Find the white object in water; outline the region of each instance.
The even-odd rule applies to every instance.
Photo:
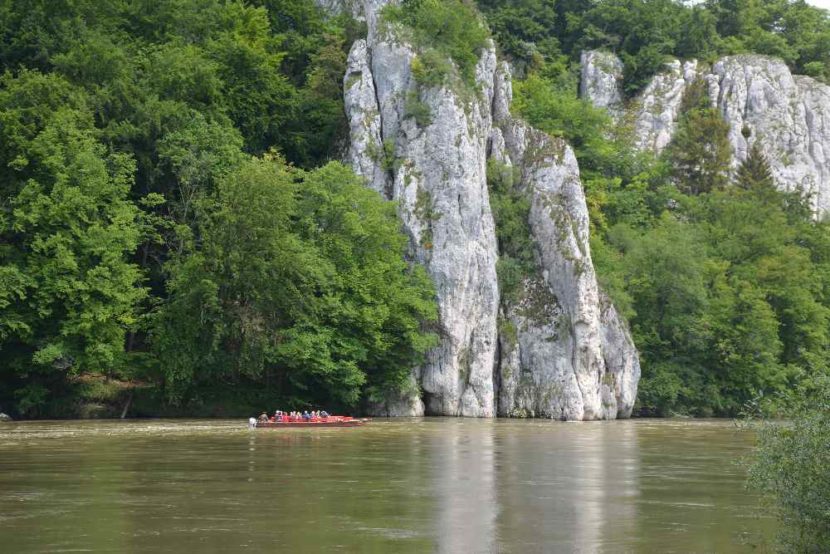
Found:
[[[252,417],[250,417],[248,421],[248,425],[249,429],[251,429],[256,428],[257,424],[257,422],[256,418]]]

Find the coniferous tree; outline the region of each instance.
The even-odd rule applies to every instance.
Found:
[[[729,181],[729,169],[731,158],[731,147],[728,136],[729,128],[717,110],[711,107],[705,87],[705,82],[699,80],[692,84],[685,94],[681,107],[682,113],[677,132],[668,151],[674,179],[679,188],[685,192],[695,195],[725,188]]]
[[[736,185],[745,190],[752,190],[773,189],[775,184],[769,164],[760,146],[760,141],[756,139],[751,147],[747,157],[739,167],[736,176]]]

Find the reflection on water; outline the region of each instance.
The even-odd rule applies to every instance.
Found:
[[[244,422],[50,422],[9,424],[0,427],[0,542],[3,552],[75,551],[150,552],[198,549],[202,552],[465,552],[688,552],[763,551],[774,529],[771,521],[757,516],[757,499],[744,489],[742,468],[734,462],[749,451],[754,437],[722,421],[630,421],[569,424],[547,421],[418,419],[374,422],[365,428],[344,429],[247,431]]]
[[[494,421],[475,421],[475,425],[465,425],[466,420],[450,420],[443,428],[444,432],[433,435],[433,486],[437,503],[436,526],[440,540],[437,546],[437,551],[446,553],[473,552],[489,552],[495,549],[497,508],[494,445]]]
[[[595,551],[605,545],[609,551],[619,551],[627,546],[625,539],[636,532],[639,460],[637,456],[638,440],[635,426],[624,423],[561,424],[554,427],[544,423],[528,423],[527,428],[507,434],[499,459],[499,495],[503,515],[500,532],[506,551],[535,551],[545,547],[558,551]],[[529,439],[536,434],[540,440]]]

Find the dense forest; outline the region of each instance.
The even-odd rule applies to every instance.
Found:
[[[404,386],[410,370],[436,341],[434,290],[423,269],[407,262],[407,242],[392,204],[370,191],[339,160],[346,137],[342,82],[350,43],[366,30],[350,17],[324,14],[311,0],[11,1],[0,3],[0,199],[0,408],[25,417],[110,414],[130,399],[135,414],[237,414],[279,402],[286,408],[322,405],[355,408],[386,390]],[[797,72],[830,79],[830,18],[801,1],[713,0],[692,6],[669,0],[481,0],[478,5],[496,42],[515,68],[513,111],[548,133],[566,138],[576,150],[591,211],[593,255],[602,284],[628,319],[644,365],[638,411],[643,415],[727,415],[760,411],[781,413],[830,373],[830,234],[826,223],[813,221],[807,197],[777,191],[762,152],[756,150],[733,177],[725,125],[700,86],[687,93],[677,138],[659,158],[631,149],[631,131],[577,97],[579,52],[590,47],[616,51],[626,63],[625,88],[633,96],[671,55],[711,61],[727,53],[755,52],[781,57]],[[393,13],[434,44],[436,55],[420,77],[433,80],[447,59],[468,75],[485,35],[465,21],[478,16],[472,3],[407,0]],[[523,209],[504,196],[494,215]],[[519,242],[508,227],[498,240]]]
[[[314,402],[353,406],[374,391],[395,386],[433,341],[429,326],[436,316],[431,286],[422,269],[404,262],[406,239],[399,230],[395,207],[364,187],[351,171],[335,162],[344,122],[341,85],[347,50],[356,28],[351,20],[329,19],[309,1],[244,2],[197,1],[131,2],[90,0],[86,2],[4,2],[0,15],[4,32],[0,53],[4,73],[0,87],[0,169],[2,175],[0,323],[0,402],[5,409],[27,416],[76,414],[79,404],[96,410],[136,393],[135,413],[246,411],[276,398],[298,407]]]

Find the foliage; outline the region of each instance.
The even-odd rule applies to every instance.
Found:
[[[490,159],[487,166],[487,177],[491,208],[496,226],[496,235],[498,243],[499,257],[497,268],[500,292],[504,298],[513,299],[518,292],[523,280],[531,274],[534,268],[534,249],[529,226],[530,199],[520,188],[519,177],[512,167]]]
[[[518,63],[520,70],[538,68],[540,63],[550,63],[562,56],[559,40],[554,31],[559,17],[556,0],[524,0],[509,2],[498,0],[479,0],[478,4],[482,12],[486,14],[488,24],[500,49]]]
[[[424,87],[434,87],[444,85],[451,72],[451,66],[449,60],[442,55],[439,51],[433,48],[427,48],[423,53],[417,56],[413,57],[411,64],[412,73],[417,83]]]
[[[830,387],[826,383],[812,394],[791,423],[765,423],[759,434],[759,447],[750,469],[750,483],[770,498],[772,508],[782,523],[778,544],[783,551],[819,553],[830,550],[830,483],[826,473],[830,460]]]
[[[135,325],[139,306],[146,294],[139,268],[128,259],[144,235],[140,210],[128,197],[134,166],[129,156],[111,151],[97,140],[87,96],[58,76],[26,71],[15,78],[7,73],[0,82],[0,169],[3,204],[0,213],[0,275],[3,285],[0,297],[0,345],[4,356],[3,381],[19,384],[20,411],[35,413],[45,401],[50,383],[84,371],[112,374],[121,369],[124,361],[123,347],[126,331]]]
[[[537,74],[530,74],[526,80],[515,83],[513,109],[538,127],[552,136],[565,138],[584,159],[599,160],[610,150],[609,140],[603,135],[611,120],[606,111],[595,107],[586,100],[577,98],[575,92],[575,84],[565,78],[553,79]]]
[[[519,0],[479,0],[478,2],[503,50],[514,60],[520,71],[538,69],[543,65],[560,67],[578,62],[581,51],[588,49],[606,49],[618,54],[624,63],[624,91],[631,96],[644,88],[654,74],[661,70],[668,57],[695,58],[710,62],[722,55],[753,52],[783,58],[795,72],[810,75],[826,81],[830,76],[830,18],[828,12],[799,0],[708,0],[703,3],[682,2],[678,0]]]
[[[415,45],[425,50],[419,59],[415,78],[426,79],[425,85],[442,83],[446,77],[449,66],[444,60],[449,59],[453,61],[463,82],[472,88],[475,84],[475,68],[481,51],[484,47],[489,36],[488,30],[472,3],[467,0],[405,0],[399,5],[389,4],[383,10],[383,16],[387,21],[401,24],[411,31]]]
[[[346,16],[331,17],[309,0],[163,0],[151,3],[110,0],[7,1],[0,8],[0,185],[3,201],[0,208],[0,401],[6,410],[29,416],[73,413],[73,403],[102,396],[91,392],[101,376],[123,384],[104,387],[115,392],[139,386],[146,397],[197,406],[231,381],[243,390],[268,390],[299,403],[334,397],[351,404],[374,387],[399,387],[432,338],[421,327],[434,317],[434,299],[421,270],[411,269],[403,262],[402,240],[392,208],[361,189],[355,177],[338,165],[306,173],[288,166],[311,168],[324,164],[339,145],[346,129],[342,100],[342,78],[351,41],[366,30]]]
[[[705,87],[706,82],[699,78],[686,89],[681,107],[681,116],[669,150],[672,166],[672,172],[678,186],[682,190],[692,195],[723,189],[728,183],[730,166],[732,157],[731,146],[728,135],[729,127],[716,109],[711,107]]]
[[[434,343],[434,336],[423,329],[421,322],[436,319],[431,283],[422,269],[409,267],[403,256],[406,245],[392,203],[384,202],[343,165],[332,163],[309,173],[288,168],[281,160],[265,158],[248,161],[220,181],[215,193],[199,202],[200,240],[170,262],[169,299],[159,310],[154,334],[166,390],[171,399],[179,402],[204,381],[234,383],[242,379],[257,379],[281,398],[296,396],[319,402],[333,399],[354,407],[364,388],[394,388],[404,385],[412,362]]]
[[[762,150],[760,141],[756,139],[752,145],[746,159],[738,169],[736,177],[736,183],[741,187],[748,191],[759,190],[770,190],[774,189],[774,182],[771,170],[768,162]]]
[[[429,105],[421,100],[417,92],[411,90],[407,95],[405,105],[405,117],[412,117],[420,127],[425,127],[431,124],[433,119],[432,113]]]

